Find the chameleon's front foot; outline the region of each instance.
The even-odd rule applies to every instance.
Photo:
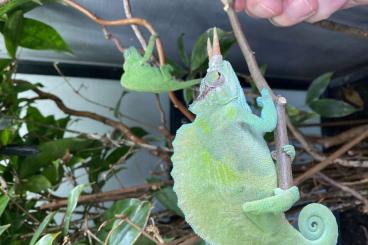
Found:
[[[292,162],[295,158],[296,154],[295,147],[292,145],[284,145],[282,148],[283,152],[285,152],[291,159]],[[277,156],[276,151],[272,151],[271,154],[272,158],[275,160],[277,160]]]
[[[272,102],[272,99],[268,90],[269,89],[263,88],[265,89],[262,89],[260,93],[261,93],[261,97],[257,97],[256,100],[257,104],[259,107],[263,107],[264,106],[264,102],[268,100],[271,100]]]
[[[258,215],[266,213],[280,213],[285,212],[290,209],[293,205],[299,198],[299,192],[298,187],[294,186],[286,190],[283,190],[277,187],[274,191],[275,195],[270,197],[255,201],[247,202],[242,206],[243,210],[246,214]]]

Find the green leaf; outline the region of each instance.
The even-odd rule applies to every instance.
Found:
[[[173,187],[167,187],[160,189],[161,190],[155,192],[154,195],[160,202],[163,205],[168,209],[172,211],[178,215],[182,217],[184,217],[184,215],[177,205],[178,200],[176,195],[172,188]]]
[[[90,147],[95,146],[96,141],[87,139],[75,138],[66,138],[62,139],[41,143],[38,148],[39,152],[37,155],[27,157],[21,160],[19,164],[20,165],[19,174],[21,178],[24,178],[31,175],[39,172],[41,168],[50,165],[54,160],[61,159],[68,150],[72,154],[80,153],[78,152],[84,151]]]
[[[48,214],[37,229],[34,234],[31,240],[29,245],[34,245],[43,232],[44,230],[47,226],[53,219],[55,214],[55,212],[52,212]]]
[[[117,163],[120,159],[128,153],[129,149],[129,147],[127,146],[123,146],[118,148],[117,148],[114,150],[107,156],[106,160],[109,164],[113,164]],[[126,157],[127,159],[129,158],[127,157]]]
[[[0,216],[2,215],[7,206],[9,201],[10,201],[10,197],[8,195],[4,194],[3,193],[0,197]]]
[[[209,36],[212,40],[213,32],[213,28],[211,28],[204,33],[200,35],[195,44],[192,51],[191,56],[191,71],[194,71],[200,67],[206,61],[208,57],[207,52],[207,39]],[[236,41],[232,33],[230,32],[226,32],[221,29],[217,28],[222,55],[225,56],[226,52],[230,49],[232,45],[236,43]]]
[[[182,61],[186,67],[189,67],[190,63],[190,59],[188,55],[185,50],[184,45],[184,33],[182,33],[177,40],[177,46],[179,53],[179,55]]]
[[[4,225],[0,226],[0,236],[1,236],[3,232],[11,226],[10,224],[6,224],[8,225]]]
[[[297,125],[302,123],[317,116],[317,114],[313,112],[302,111],[295,107],[290,105],[287,105],[286,108],[287,113],[293,123]]]
[[[109,210],[108,216],[116,215],[117,214],[121,215],[127,219],[141,229],[144,229],[147,223],[152,207],[150,203],[146,201],[141,201],[137,199],[127,199],[119,201],[113,205],[112,209]],[[109,241],[109,245],[128,245],[133,244],[138,239],[141,234],[141,230],[139,230],[125,221],[120,219],[116,219],[113,224],[111,231],[111,235]]]
[[[138,127],[134,127],[130,128],[131,132],[135,135],[139,137],[143,137],[149,134],[148,133],[148,132],[143,129],[144,128]]]
[[[31,0],[10,0],[12,1],[8,1],[5,5],[0,8],[0,17],[2,17],[6,14],[8,14],[12,12],[20,9],[24,11],[22,12],[26,12],[40,5],[35,2],[37,1]]]
[[[77,186],[71,191],[71,192],[68,197],[68,201],[67,210],[65,214],[64,223],[63,236],[67,235],[69,231],[70,222],[72,217],[72,215],[77,205],[78,201],[80,195],[87,185],[85,184],[81,184]]]
[[[306,99],[306,104],[308,104],[308,105],[314,101],[318,100],[318,99],[324,92],[328,86],[331,80],[331,78],[333,74],[331,71],[320,76],[313,81],[309,87],[307,92]]]
[[[11,64],[12,60],[13,59],[0,59],[0,71],[2,71]]]
[[[333,99],[321,99],[312,102],[309,104],[310,108],[320,115],[320,116],[328,118],[332,118],[343,117],[351,114],[357,111],[357,109],[349,104],[346,103],[342,101]]]
[[[58,233],[48,234],[47,234],[40,239],[35,245],[52,245],[57,236],[61,233],[59,231]]]
[[[187,105],[189,105],[193,100],[194,96],[192,88],[186,88],[184,89],[183,90],[183,97],[186,104]]]
[[[136,241],[134,244],[135,245],[156,245],[158,244],[154,242],[146,237],[147,236],[141,235]]]
[[[52,184],[50,182],[45,176],[41,175],[34,175],[24,180],[26,182],[20,187],[24,190],[27,190],[36,193],[40,192],[49,188],[51,188]]]
[[[10,140],[11,136],[11,131],[8,129],[4,129],[0,131],[0,142],[2,146],[4,146],[8,144]]]
[[[60,35],[55,29],[48,25],[44,23],[34,19],[24,18],[22,32],[20,41],[19,45],[26,48],[40,50],[52,50],[66,52],[72,52],[68,46]]]
[[[20,40],[22,27],[23,19],[23,11],[19,10],[10,15],[9,17],[5,23],[3,32],[5,44],[6,47],[9,55],[13,58],[15,58],[16,53],[18,45]]]
[[[62,167],[60,165],[60,160],[55,160],[42,171],[42,175],[44,175],[51,183],[53,185],[57,184],[61,179],[62,177],[60,173],[62,171]]]

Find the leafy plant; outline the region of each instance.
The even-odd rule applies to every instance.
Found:
[[[357,109],[351,105],[343,101],[332,99],[324,98],[320,98],[327,88],[331,80],[333,73],[329,72],[322,75],[314,80],[310,86],[307,93],[306,100],[306,104],[314,111],[323,117],[331,117],[329,118],[338,117],[343,117],[351,114],[357,111]]]

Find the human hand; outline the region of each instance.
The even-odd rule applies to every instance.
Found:
[[[335,12],[341,9],[361,5],[368,4],[368,0],[235,0],[234,5],[236,11],[244,11],[252,17],[269,19],[274,24],[280,26],[290,26],[304,21],[313,22],[319,21],[327,18]]]

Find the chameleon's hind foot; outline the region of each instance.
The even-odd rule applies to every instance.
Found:
[[[291,158],[291,161],[293,161],[296,155],[295,147],[292,145],[287,144],[289,145],[284,145],[282,148],[285,153]]]
[[[294,186],[286,190],[283,190],[277,187],[274,191],[275,195],[270,197],[255,201],[247,202],[242,206],[243,210],[246,214],[258,215],[266,213],[279,213],[284,212],[290,209],[293,205],[299,198],[299,192],[298,187]]]
[[[293,145],[284,145],[282,148],[284,153],[285,152],[291,159],[291,161],[293,161],[296,155],[295,149]],[[277,151],[272,151],[271,154],[271,156],[273,160],[277,160]]]

